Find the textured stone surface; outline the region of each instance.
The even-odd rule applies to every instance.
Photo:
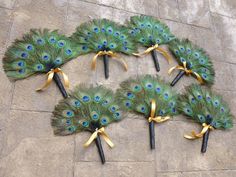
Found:
[[[87,149],[83,147],[84,142],[89,138],[90,134],[85,132],[65,137],[54,137],[50,123],[51,113],[55,105],[62,97],[54,82],[43,92],[38,93],[34,90],[40,86],[46,81],[46,75],[41,74],[11,83],[1,68],[0,73],[0,177],[66,177],[84,177],[88,176],[109,177],[137,177],[141,176],[154,177],[221,177],[225,176],[230,177],[236,176],[236,151],[235,128],[229,131],[215,130],[211,132],[207,152],[204,156],[200,153],[201,139],[193,141],[184,139],[183,135],[192,131],[201,131],[201,126],[187,119],[183,116],[175,116],[172,120],[155,126],[156,136],[156,150],[151,151],[149,145],[149,135],[147,121],[141,116],[127,114],[126,119],[119,123],[115,123],[106,128],[106,131],[115,145],[114,149],[109,148],[102,138],[102,142],[107,162],[105,165],[101,165],[96,146],[93,142]],[[216,73],[215,84],[212,89],[221,94],[228,103],[234,116],[236,113],[236,53],[235,49],[236,39],[236,23],[235,19],[236,9],[234,0],[161,0],[152,1],[136,0],[109,1],[105,0],[44,0],[40,1],[34,0],[1,0],[0,5],[0,57],[2,58],[5,50],[15,38],[19,38],[31,28],[45,28],[58,29],[68,35],[72,34],[79,24],[93,18],[106,18],[123,23],[132,15],[145,14],[158,17],[169,26],[171,30],[177,37],[188,38],[201,47],[205,49],[212,59]],[[110,79],[104,80],[103,65],[101,60],[97,60],[97,68],[94,72],[90,70],[93,53],[79,57],[61,67],[70,79],[72,89],[79,83],[86,83],[96,85],[103,85],[114,90],[118,87],[120,82],[129,77],[140,74],[158,74],[168,81],[172,81],[178,71],[169,76],[166,71],[177,64],[174,59],[169,65],[162,55],[158,53],[161,71],[156,73],[150,54],[139,58],[121,55],[129,66],[128,72],[124,72],[123,67],[115,60],[110,59]],[[196,79],[189,77],[183,77],[176,85],[174,89],[180,93],[184,92],[184,87],[193,83],[197,83]],[[146,49],[139,47],[140,52]],[[167,49],[166,45],[161,47]]]

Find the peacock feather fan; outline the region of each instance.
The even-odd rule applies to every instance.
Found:
[[[183,70],[180,71],[179,76],[175,78],[171,84],[173,86],[177,83],[180,78],[185,74],[192,74],[194,76],[198,79],[200,83],[208,85],[212,85],[214,82],[214,77],[215,73],[214,70],[213,65],[209,57],[203,49],[195,45],[190,41],[188,39],[178,40],[180,39],[176,39],[169,44],[169,48],[175,57],[179,65],[179,66],[184,67],[185,64],[186,66],[185,71]],[[191,71],[191,73],[188,73],[188,71]]]
[[[158,46],[162,45],[167,44],[172,41],[175,37],[170,31],[169,27],[165,24],[161,22],[157,19],[153,17],[144,15],[140,15],[142,16],[132,16],[128,25],[130,30],[129,31],[130,35],[133,37],[136,42],[145,47],[154,47],[151,52],[152,52],[152,55],[155,65],[157,71],[161,71],[160,70],[159,64],[157,58],[156,51],[158,51],[164,55],[168,60],[169,58],[168,54]]]
[[[39,30],[41,29],[32,29],[29,33],[25,34],[21,40],[16,40],[7,50],[3,59],[3,67],[8,77],[15,79],[23,79],[33,74],[38,73],[46,73],[52,69],[59,67],[73,58],[76,54],[75,48],[67,37],[61,34],[59,34],[57,30],[51,31],[47,29]]]
[[[30,32],[25,34],[22,39],[16,40],[7,50],[3,59],[3,67],[8,77],[12,78],[16,80],[19,79],[23,79],[37,73],[47,73],[52,70],[60,67],[60,66],[74,58],[77,54],[74,44],[66,36],[59,34],[57,30],[51,31],[47,29],[31,29]],[[55,73],[53,78],[57,84],[64,97],[68,97],[67,96],[66,92],[63,86],[57,73]]]
[[[177,94],[173,91],[171,87],[157,76],[156,77],[149,75],[145,75],[135,78],[131,78],[127,80],[122,82],[120,85],[121,88],[117,90],[117,99],[124,110],[130,111],[139,114],[143,115],[146,119],[150,118],[152,104],[152,100],[154,100],[156,105],[154,117],[159,117],[164,118],[168,116],[172,116],[177,114],[176,106],[177,98]],[[153,137],[154,131],[150,134],[151,142]],[[153,149],[155,148],[155,144],[151,143],[151,148]],[[149,121],[152,125],[154,127],[153,121]]]
[[[62,100],[55,108],[54,113],[53,111],[54,116],[52,119],[52,125],[54,128],[54,133],[57,135],[68,135],[79,132],[84,131],[94,132],[98,128],[104,127],[113,122],[121,120],[122,116],[122,112],[120,108],[118,103],[115,101],[113,92],[110,90],[101,86],[95,87],[88,87],[83,85],[79,85],[69,96],[68,98]]]
[[[100,57],[101,56],[103,55],[104,60],[105,70],[105,75],[107,79],[109,77],[108,72],[108,56],[115,57],[112,53],[121,53],[129,55],[137,51],[136,46],[133,40],[130,36],[126,27],[114,22],[107,19],[95,19],[91,21],[83,23],[79,26],[77,27],[76,31],[73,35],[72,33],[71,39],[76,43],[82,45],[77,48],[77,49],[79,53],[89,53],[93,52],[98,53]],[[109,52],[107,51],[113,52],[111,53],[103,53],[103,54],[100,52]],[[119,60],[121,60],[120,57]]]
[[[54,133],[57,135],[63,135],[61,136],[73,134],[83,131],[88,131],[93,134],[102,129],[106,126],[113,122],[120,121],[123,113],[118,103],[114,98],[113,92],[109,89],[105,88],[101,86],[95,87],[90,86],[90,87],[83,85],[79,85],[69,96],[68,98],[62,100],[55,108],[53,113],[53,117],[51,123],[54,129]],[[103,151],[99,135],[98,133],[96,138],[95,136],[95,140],[101,159],[102,163],[105,163],[105,157]]]
[[[196,84],[192,84],[192,85],[186,88],[186,93],[180,96],[179,95],[178,104],[178,110],[189,118],[203,125],[207,126],[207,125],[211,127],[213,129],[228,129],[233,127],[233,123],[232,121],[233,117],[227,104],[222,98],[222,97],[216,94],[210,90],[209,89],[205,89],[200,86]],[[207,140],[203,140],[203,142],[206,141],[202,148],[202,153],[206,152]],[[208,136],[203,138],[208,140],[209,133],[210,128],[204,135]]]

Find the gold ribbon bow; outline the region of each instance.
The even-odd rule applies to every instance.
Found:
[[[160,123],[168,120],[169,118],[170,120],[170,116],[164,116],[166,117],[159,116],[155,117],[156,105],[156,104],[155,100],[151,100],[151,108],[150,117],[148,118],[148,122],[152,122],[153,121],[157,123]]]
[[[173,67],[169,69],[168,74],[170,74],[174,71],[172,70],[178,69],[176,70],[181,70],[186,71],[184,72],[188,75],[192,74],[195,75],[200,84],[203,84],[203,79],[202,78],[198,73],[191,70],[187,68],[187,64],[185,60],[183,63],[183,66],[178,65]]]
[[[202,131],[199,133],[198,134],[194,131],[191,132],[192,135],[184,135],[185,138],[188,139],[192,140],[203,137],[204,134],[209,130],[213,130],[214,128],[210,125],[208,125],[205,123],[202,124],[203,128]]]
[[[111,51],[100,51],[93,57],[91,66],[92,70],[95,70],[96,68],[96,62],[98,57],[100,56],[107,55],[114,58],[115,59],[117,59],[117,61],[121,62],[121,65],[122,63],[126,72],[128,70],[128,66],[126,62],[115,53]]]
[[[97,130],[92,134],[88,140],[84,145],[86,147],[88,147],[97,137],[99,133],[104,139],[107,144],[112,148],[114,147],[114,145],[108,136],[105,132],[105,131],[104,127],[103,127],[99,129],[95,129]]]
[[[67,75],[59,68],[54,68],[56,69],[51,69],[47,74],[47,80],[45,84],[40,88],[39,88],[35,91],[40,91],[48,87],[52,81],[54,74],[54,73],[58,73],[62,74],[64,82],[65,87],[69,88],[69,80]]]
[[[142,53],[133,53],[133,55],[140,57],[141,55],[145,55],[149,53],[154,50],[156,50],[163,55],[168,62],[169,64],[171,61],[171,59],[169,55],[164,49],[160,48],[158,44],[156,44],[148,48]]]

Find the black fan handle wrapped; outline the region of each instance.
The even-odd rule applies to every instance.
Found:
[[[208,141],[210,132],[209,128],[204,134],[203,137],[201,151],[203,153],[205,153],[207,149]]]
[[[152,50],[151,53],[154,63],[156,70],[158,73],[160,71],[159,60],[158,62],[157,51],[156,50]]]
[[[149,127],[150,141],[150,145],[151,149],[155,149],[155,129],[154,122],[152,121],[150,122],[149,123]]]
[[[55,72],[53,78],[61,93],[64,98],[67,98],[68,96],[68,95],[62,82],[58,74],[56,73]]]
[[[108,79],[109,77],[109,56],[107,55],[103,55],[104,69],[105,78]]]
[[[173,87],[185,74],[185,71],[181,70],[171,83],[170,85]]]
[[[99,134],[98,134],[96,139],[95,140],[96,145],[98,149],[99,154],[102,164],[105,164],[105,157],[101,142],[101,140]]]

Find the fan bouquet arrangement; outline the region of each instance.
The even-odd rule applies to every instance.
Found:
[[[105,157],[101,142],[101,137],[111,147],[115,146],[105,131],[105,127],[114,122],[120,121],[124,115],[124,111],[134,113],[143,116],[149,125],[150,143],[151,149],[155,149],[155,123],[161,123],[180,113],[202,125],[202,130],[199,134],[194,131],[190,134],[183,137],[192,140],[203,137],[201,153],[205,153],[210,132],[215,129],[228,129],[233,127],[233,117],[227,104],[220,96],[216,94],[209,88],[202,88],[201,84],[210,87],[214,82],[215,72],[210,58],[204,50],[197,46],[187,39],[177,39],[166,25],[153,17],[141,15],[141,16],[132,16],[126,27],[117,23],[107,19],[97,19],[83,23],[77,27],[75,32],[69,37],[59,33],[57,30],[51,31],[47,29],[32,29],[20,39],[16,40],[7,50],[3,59],[3,67],[8,77],[16,80],[20,79],[24,79],[34,74],[41,73],[47,73],[47,80],[45,84],[36,91],[40,91],[48,87],[53,79],[64,97],[55,108],[51,122],[55,135],[68,135],[75,134],[85,131],[90,132],[91,136],[84,145],[87,147],[95,141],[102,163],[105,164]],[[69,80],[66,74],[62,71],[61,66],[67,62],[78,57],[78,56],[90,53],[96,53],[92,60],[92,69],[96,68],[97,58],[103,57],[105,78],[109,78],[109,59],[115,59],[123,64],[125,70],[129,69],[126,63],[119,54],[140,56],[151,53],[155,66],[156,70],[160,71],[159,62],[157,56],[157,52],[161,53],[169,63],[170,57],[167,51],[159,46],[168,45],[169,49],[178,63],[178,65],[169,69],[169,74],[175,70],[179,70],[178,74],[170,84],[162,80],[159,76],[143,75],[128,79],[122,82],[119,89],[115,93],[103,86],[88,86],[85,84],[81,84],[68,94],[65,88],[69,88]],[[195,84],[191,85],[186,88],[186,93],[179,95],[171,88],[185,75],[191,75],[197,79],[200,84]],[[143,53],[137,53],[137,44],[147,48]],[[59,75],[60,73],[65,84],[63,84]]]

